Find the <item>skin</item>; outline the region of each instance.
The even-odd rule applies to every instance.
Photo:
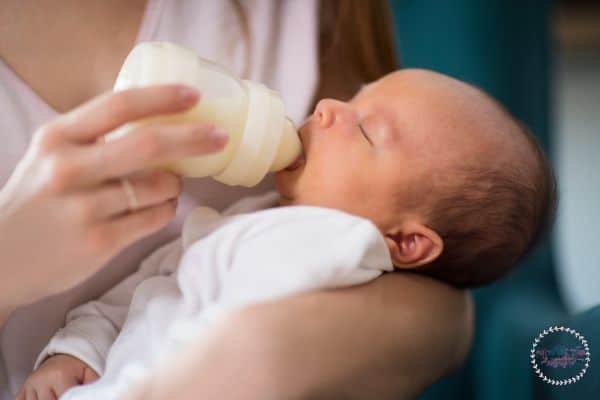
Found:
[[[427,226],[426,211],[429,197],[433,196],[436,179],[453,179],[450,171],[467,162],[491,165],[514,162],[520,153],[516,126],[483,94],[469,85],[440,74],[424,70],[402,70],[390,74],[365,87],[349,102],[326,99],[319,102],[314,112],[299,130],[304,149],[304,162],[277,174],[277,186],[283,198],[283,204],[291,205],[302,204],[334,208],[367,218],[374,222],[385,236],[395,267],[402,269],[418,268],[436,259],[443,250],[443,241],[438,234]]]
[[[256,305],[232,315],[208,333],[209,337],[189,352],[186,371],[177,368],[177,361],[136,390],[143,392],[149,390],[160,398],[194,398],[203,393],[218,393],[217,398],[263,399],[268,398],[410,398],[439,377],[460,365],[467,353],[472,336],[472,300],[468,294],[433,280],[409,274],[388,274],[370,284],[348,289],[303,295],[272,303]],[[21,265],[19,273],[12,268],[1,273],[11,281],[1,280],[0,324],[13,309],[74,286],[102,266],[97,259],[107,259],[117,252],[115,243],[128,243],[165,225],[174,213],[171,199],[178,195],[177,178],[171,175],[147,176],[140,172],[166,156],[180,157],[185,150],[201,154],[222,146],[223,138],[210,139],[210,126],[192,126],[174,132],[159,126],[152,135],[137,135],[164,138],[159,141],[121,143],[118,151],[94,152],[90,143],[82,143],[76,133],[99,138],[104,133],[97,123],[106,128],[117,120],[128,121],[136,116],[178,111],[195,100],[178,101],[178,88],[146,89],[124,96],[106,95],[101,102],[95,97],[110,89],[123,59],[133,44],[145,1],[93,0],[82,2],[76,0],[23,2],[16,0],[4,0],[0,9],[0,57],[51,106],[61,112],[70,110],[93,98],[85,114],[80,110],[40,128],[36,137],[51,144],[43,153],[33,146],[20,171],[40,172],[46,160],[58,161],[67,171],[74,165],[87,171],[101,170],[107,163],[98,164],[98,154],[114,156],[114,167],[127,174],[139,174],[136,190],[148,183],[148,215],[136,218],[137,224],[119,231],[124,235],[117,240],[107,232],[89,235],[93,245],[84,249],[77,262],[62,265],[62,260],[50,265],[58,251],[14,252],[9,257],[2,249],[0,266]],[[18,227],[57,224],[72,232],[59,243],[63,249],[73,249],[80,243],[81,229],[87,230],[93,225],[75,218],[78,207],[90,209],[90,203],[63,209],[66,201],[92,187],[111,187],[107,181],[94,179],[83,182],[77,180],[79,174],[20,175],[15,171],[10,195],[3,194],[0,209],[9,202],[19,213]],[[133,154],[139,147],[150,148],[143,161],[129,166],[118,154]],[[55,220],[45,221],[51,213],[35,214],[36,208],[49,202],[66,214]],[[229,376],[239,367],[249,364],[237,386],[215,377]],[[4,239],[3,226],[13,234],[5,214],[0,211],[0,234]],[[107,121],[89,122],[85,115],[103,115]],[[99,192],[88,192],[87,200],[99,201]],[[28,255],[44,260],[43,267],[29,261]],[[36,242],[60,236],[46,232]],[[46,77],[69,75],[68,81]],[[405,359],[420,360],[410,366]],[[206,373],[189,374],[189,370]]]

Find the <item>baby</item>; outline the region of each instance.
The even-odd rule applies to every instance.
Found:
[[[26,399],[60,397],[66,399],[113,399],[144,377],[160,358],[175,353],[200,334],[204,327],[229,310],[252,303],[313,290],[354,285],[367,282],[394,268],[426,274],[458,287],[472,287],[490,283],[504,274],[530,249],[551,218],[555,205],[555,184],[549,165],[533,137],[493,99],[472,86],[439,74],[421,70],[401,70],[367,85],[348,103],[324,99],[299,131],[305,153],[290,167],[276,174],[278,192],[239,201],[221,214],[209,208],[199,207],[186,218],[181,238],[158,249],[142,262],[139,270],[99,299],[74,309],[68,314],[66,326],[53,337],[38,359],[35,372],[29,377],[17,398]]]

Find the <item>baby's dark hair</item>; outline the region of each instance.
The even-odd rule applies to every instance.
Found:
[[[518,121],[495,100],[491,99],[509,117],[515,122],[533,158],[531,167],[516,163],[500,168],[494,168],[484,165],[458,167],[452,179],[436,185],[435,198],[425,217],[426,224],[440,235],[444,243],[442,254],[431,263],[420,268],[418,272],[437,278],[459,288],[482,286],[500,278],[515,266],[540,240],[553,223],[558,202],[555,176],[550,163],[539,142],[526,126]]]

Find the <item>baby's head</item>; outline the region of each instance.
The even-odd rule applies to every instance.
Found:
[[[277,174],[277,183],[284,205],[301,204],[334,208],[369,219],[383,232],[395,267],[402,269],[413,268],[459,287],[478,286],[493,281],[510,269],[533,245],[553,215],[555,204],[555,183],[549,164],[532,135],[493,99],[472,86],[437,73],[421,70],[402,70],[390,74],[364,88],[347,103],[323,99],[300,130],[306,160]]]

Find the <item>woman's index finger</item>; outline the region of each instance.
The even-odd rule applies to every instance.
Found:
[[[56,126],[65,136],[66,140],[82,143],[89,143],[95,141],[109,132],[128,122],[157,115],[173,113],[183,111],[197,102],[199,98],[199,92],[192,87],[178,84],[167,84],[135,88],[114,92],[108,92],[96,97],[76,108],[62,115],[56,122]]]

